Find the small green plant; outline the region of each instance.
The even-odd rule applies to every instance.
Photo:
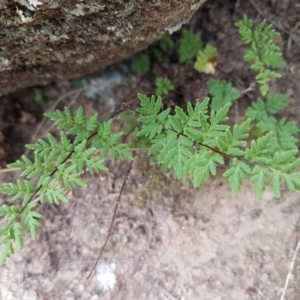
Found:
[[[167,52],[173,50],[175,46],[175,44],[170,34],[166,33],[161,39],[159,43],[159,47],[163,52]]]
[[[195,188],[199,186],[213,175],[216,175],[216,166],[225,164],[224,156],[232,158],[232,164],[224,174],[228,181],[234,194],[238,192],[243,181],[249,176],[254,183],[254,191],[260,200],[267,185],[271,186],[276,197],[280,197],[280,191],[281,183],[285,183],[290,190],[300,189],[300,172],[295,172],[300,165],[300,160],[297,156],[298,150],[283,150],[272,145],[273,130],[269,132],[256,140],[252,140],[251,144],[247,147],[247,140],[251,120],[247,119],[239,125],[235,125],[232,129],[226,124],[230,102],[216,112],[208,113],[209,97],[193,107],[188,103],[186,114],[180,107],[175,107],[175,115],[170,115],[170,109],[162,110],[162,99],[149,98],[144,95],[139,95],[142,107],[136,110],[142,115],[137,119],[142,125],[142,130],[137,134],[147,136],[151,141],[152,145],[149,150],[149,155],[155,155],[159,164],[167,164],[169,168],[174,169],[179,180],[188,174],[192,174]]]
[[[176,88],[174,86],[172,83],[168,78],[163,77],[159,77],[157,78],[155,83],[156,87],[156,95],[159,96],[167,95]]]
[[[264,47],[260,43],[267,43],[272,57],[268,63],[267,52],[263,52],[263,60],[260,52],[251,51],[251,61],[258,61],[254,56],[260,56],[263,68],[252,68],[264,76],[256,78],[261,85],[261,97],[248,108],[245,121],[232,127],[227,124],[229,110],[232,104],[240,95],[232,85],[223,81],[211,80],[207,84],[212,100],[208,97],[194,105],[188,103],[185,109],[178,107],[164,109],[161,97],[138,94],[140,105],[130,117],[128,124],[133,128],[126,129],[126,133],[132,133],[145,146],[149,143],[149,153],[161,164],[173,170],[178,179],[191,175],[195,187],[199,186],[216,174],[216,169],[220,164],[228,168],[223,175],[227,180],[235,196],[245,179],[250,177],[256,195],[260,200],[267,185],[273,189],[275,197],[280,198],[282,185],[290,191],[300,190],[300,159],[297,154],[299,141],[296,135],[300,130],[294,123],[283,118],[278,120],[277,113],[287,106],[289,96],[284,94],[270,94],[268,84],[270,79],[274,74],[266,69],[277,56],[271,50],[277,51],[270,38],[274,33],[272,28],[262,23],[256,28],[252,28],[252,24],[246,17],[237,24],[243,40],[247,43],[251,42],[251,48],[255,47],[260,49]],[[58,110],[44,115],[54,122],[59,131],[59,140],[49,133],[47,140],[40,139],[35,143],[26,146],[35,153],[32,161],[25,156],[8,167],[21,169],[23,178],[14,183],[9,183],[0,188],[0,192],[13,197],[13,204],[3,204],[0,208],[0,215],[5,221],[0,228],[1,264],[14,252],[15,247],[22,250],[24,234],[28,231],[31,235],[32,239],[36,239],[37,231],[41,224],[42,214],[38,211],[41,204],[48,202],[55,205],[69,202],[66,196],[68,189],[87,186],[81,177],[84,169],[92,174],[107,169],[104,162],[108,157],[113,163],[117,159],[133,160],[132,150],[128,144],[122,142],[123,132],[113,132],[113,119],[99,123],[97,114],[89,118],[85,117],[82,107],[73,115],[67,107],[63,112]],[[210,70],[207,66],[217,54],[216,48],[208,46],[198,54],[196,65],[199,70]],[[157,78],[157,94],[166,94],[175,88],[167,78]],[[254,128],[261,134],[250,141],[249,131]]]
[[[64,113],[58,110],[44,115],[53,120],[60,131],[60,141],[49,133],[48,140],[39,139],[37,143],[25,146],[35,152],[33,161],[24,156],[19,160],[9,165],[9,167],[23,169],[21,176],[27,179],[17,181],[17,183],[10,183],[0,189],[0,193],[13,196],[13,200],[22,199],[19,206],[3,204],[0,208],[0,216],[4,218],[7,224],[0,228],[0,243],[3,247],[0,261],[1,265],[14,251],[14,244],[21,250],[23,246],[22,239],[25,231],[30,232],[32,239],[36,239],[37,228],[41,226],[39,220],[43,216],[37,211],[38,205],[47,201],[51,204],[58,205],[62,202],[69,203],[65,193],[71,188],[86,187],[81,175],[85,168],[91,173],[108,170],[103,161],[107,154],[113,162],[117,159],[133,159],[129,145],[119,142],[124,132],[114,133],[112,128],[113,120],[101,123],[98,122],[98,114],[88,118],[84,116],[83,109],[79,108],[74,116],[66,106]],[[75,135],[74,140],[69,139],[71,135]],[[100,153],[97,149],[101,149]]]
[[[170,34],[166,33],[161,39],[159,42],[158,46],[153,49],[152,52],[155,58],[158,62],[161,62],[165,53],[166,53],[173,50],[175,46],[175,44]]]
[[[232,86],[232,84],[227,82],[223,80],[208,80],[207,85],[209,92],[212,96],[211,107],[214,111],[218,111],[220,109],[225,105],[239,98],[240,98],[240,94],[238,90]]]
[[[246,112],[246,116],[252,120],[252,122],[262,135],[263,134],[271,131],[274,133],[271,141],[272,147],[274,151],[279,150],[298,150],[298,140],[295,135],[300,131],[298,126],[294,122],[285,120],[287,118],[282,118],[279,120],[275,117],[278,112],[288,105],[289,94],[268,94],[265,102],[260,98],[249,107]]]
[[[202,45],[199,36],[185,29],[182,32],[182,36],[180,40],[180,43],[178,51],[179,63],[190,63],[194,60],[198,53],[202,48]]]
[[[39,88],[34,88],[33,92],[34,94],[34,101],[40,105],[43,105],[45,102],[44,96],[42,90]]]
[[[257,82],[261,85],[260,88],[261,93],[265,96],[269,91],[269,86],[268,84],[271,78],[279,78],[282,76],[280,74],[270,69],[284,66],[285,63],[282,57],[281,51],[279,47],[273,42],[274,37],[279,36],[279,33],[275,31],[271,24],[266,27],[266,20],[264,20],[257,26],[253,29],[253,21],[244,16],[244,19],[237,22],[236,25],[241,36],[245,44],[250,44],[250,48],[246,52],[244,58],[245,61],[252,62],[251,69],[252,69],[259,73],[256,77]]]
[[[131,64],[131,70],[135,73],[144,74],[149,72],[150,70],[150,58],[148,54],[141,54],[138,58],[134,59]]]
[[[217,48],[216,48],[209,44],[207,44],[206,47],[198,52],[197,59],[194,65],[194,69],[195,69],[199,72],[203,72],[207,74],[214,74],[215,72],[215,67],[217,62],[218,56]]]

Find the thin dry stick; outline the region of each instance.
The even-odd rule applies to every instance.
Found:
[[[300,238],[297,245],[297,246],[295,250],[291,264],[286,280],[283,291],[282,295],[280,299],[280,300],[284,300],[285,298],[285,296],[289,282],[294,266],[296,261],[298,252],[299,252],[300,246]]]
[[[6,169],[1,169],[0,172],[0,174],[3,173],[11,172],[20,170],[20,168],[14,168],[8,169],[10,168],[4,168]]]
[[[134,160],[132,160],[128,169],[126,176],[124,180],[118,197],[116,203],[112,219],[111,220],[110,226],[106,237],[105,242],[94,265],[92,270],[87,277],[88,280],[94,272],[100,260],[105,249],[109,238],[111,234],[114,221],[116,217],[117,210],[120,203],[121,197],[126,183],[128,178],[129,178],[129,174],[131,170]],[[135,154],[136,153],[133,153],[133,158]]]

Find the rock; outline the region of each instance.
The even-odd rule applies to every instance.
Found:
[[[144,49],[159,38],[167,31],[171,33],[179,29],[183,23],[187,23],[194,13],[206,0],[88,0],[84,1],[74,0],[0,0],[0,96],[30,86],[47,84],[52,81],[80,77],[116,62],[120,61],[133,54]]]

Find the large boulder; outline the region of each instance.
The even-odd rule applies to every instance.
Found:
[[[171,33],[179,29],[181,25],[189,21],[193,14],[206,0],[76,0],[0,0],[0,96],[29,86],[46,84],[64,78],[70,78],[79,77],[123,59],[145,48],[150,44],[161,37],[167,31]]]

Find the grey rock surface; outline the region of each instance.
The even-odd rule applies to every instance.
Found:
[[[189,21],[193,14],[206,0],[162,0],[158,1],[138,0],[102,0],[98,1],[92,0],[81,1],[77,0],[18,0],[10,1],[0,0],[0,96],[30,86],[46,84],[53,81],[84,76],[100,68],[122,60],[135,53],[144,49],[163,35],[167,31],[171,33],[179,29],[181,25]]]

